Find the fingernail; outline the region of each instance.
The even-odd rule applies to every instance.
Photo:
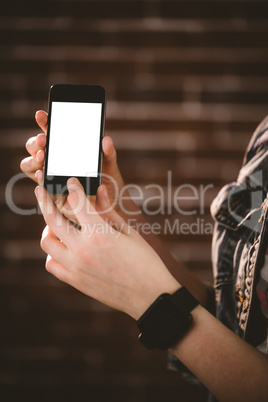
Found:
[[[73,177],[72,177],[68,179],[68,184],[76,184],[76,179]]]
[[[42,172],[41,170],[37,170],[35,173],[35,178],[39,184],[42,182]]]
[[[36,155],[36,158],[38,162],[40,162],[42,161],[38,159],[40,159],[41,150],[39,150]]]
[[[109,197],[108,192],[106,187],[104,185],[103,190],[104,197],[105,196],[108,200]]]
[[[76,179],[74,177],[70,177],[72,178],[69,178],[67,182],[67,186],[69,193],[75,190],[75,187],[77,183],[76,184]]]
[[[34,191],[35,193],[36,198],[38,199],[39,198],[40,188],[41,187],[37,186]]]

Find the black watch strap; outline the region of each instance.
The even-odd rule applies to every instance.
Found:
[[[140,318],[137,323],[140,332],[139,339],[142,344],[149,349],[158,348],[164,350],[169,348],[183,336],[192,323],[192,316],[190,313],[199,303],[197,299],[193,297],[189,291],[184,287],[182,287],[173,294],[161,294],[156,300],[145,312]]]
[[[186,314],[189,314],[199,303],[199,301],[188,291],[186,287],[181,287],[173,294],[171,296],[173,303],[177,304],[181,310],[182,309]]]

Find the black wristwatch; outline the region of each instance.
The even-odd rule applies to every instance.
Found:
[[[191,325],[192,321],[192,316],[190,313],[199,303],[197,299],[193,297],[189,291],[185,287],[181,287],[172,295],[166,293],[159,296],[156,300],[145,312],[139,319],[137,322],[138,327],[140,331],[139,339],[142,344],[149,349],[157,348],[162,350],[166,350],[175,344],[185,333]]]

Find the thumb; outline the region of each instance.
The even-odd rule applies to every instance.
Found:
[[[108,136],[105,136],[102,141],[102,145],[104,156],[103,162],[108,165],[113,165],[117,164],[117,156],[115,148],[113,142],[112,138]]]
[[[97,193],[96,202],[96,209],[103,219],[109,223],[114,229],[125,234],[129,234],[130,232],[130,228],[126,221],[119,215],[111,204],[109,199],[108,194],[106,187],[107,186],[101,185],[98,189]]]
[[[109,176],[111,176],[116,182],[118,187],[121,188],[124,186],[124,182],[119,169],[117,162],[117,155],[116,150],[114,146],[112,138],[108,136],[105,136],[102,141],[103,155],[104,153],[103,162],[103,183],[107,185],[109,191],[110,180]]]

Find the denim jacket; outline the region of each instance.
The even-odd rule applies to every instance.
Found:
[[[211,206],[211,213],[215,221],[215,225],[212,244],[212,257],[215,293],[216,299],[216,312],[217,318],[234,332],[254,346],[259,345],[267,336],[267,324],[261,311],[259,301],[255,290],[259,272],[263,264],[267,246],[267,236],[268,232],[267,217],[268,200],[267,196],[268,188],[268,116],[256,130],[248,146],[240,172],[236,181],[224,187],[213,202]]]
[[[210,302],[207,308],[212,312],[216,303],[216,316],[220,321],[250,344],[256,346],[263,342],[267,336],[267,324],[261,310],[255,289],[258,278],[259,272],[263,264],[268,242],[268,227],[267,223],[268,205],[268,115],[255,131],[246,151],[241,169],[236,181],[225,186],[219,193],[211,205],[211,213],[215,223],[212,244],[212,256],[215,297],[209,297]],[[178,369],[188,376],[190,375],[182,364],[171,357],[169,366]],[[216,401],[211,394],[210,401]]]

